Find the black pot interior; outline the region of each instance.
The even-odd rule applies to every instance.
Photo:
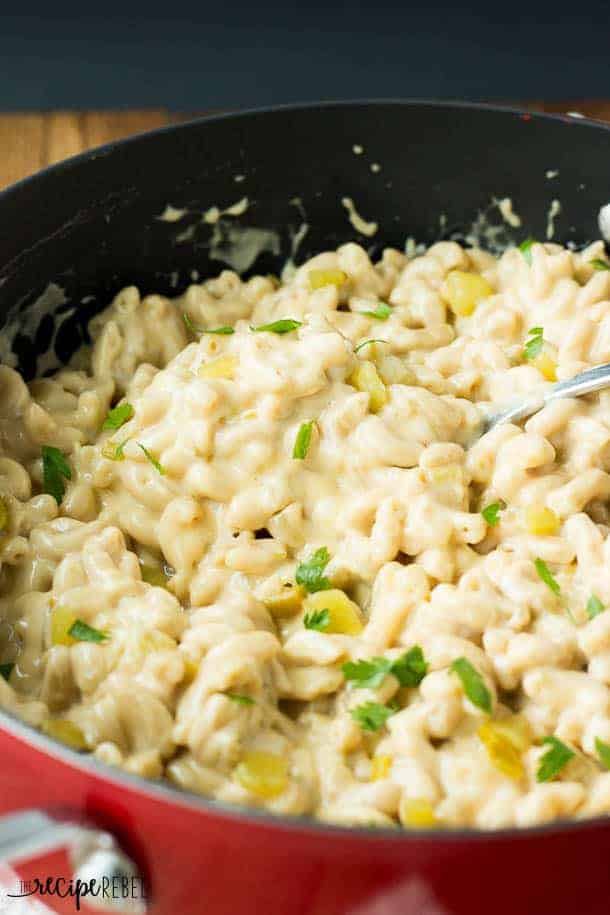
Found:
[[[144,291],[176,295],[197,276],[208,278],[228,265],[212,258],[219,231],[227,241],[235,227],[272,230],[278,237],[258,236],[265,249],[246,272],[280,272],[304,222],[310,227],[299,245],[296,260],[353,239],[374,253],[389,245],[403,248],[408,236],[422,242],[467,235],[482,213],[499,228],[481,239],[501,245],[530,236],[545,240],[551,201],[561,202],[553,240],[580,245],[599,236],[597,220],[600,207],[610,201],[610,129],[590,122],[463,105],[398,102],[376,102],[287,108],[214,118],[156,132],[89,153],[33,177],[0,195],[0,323],[13,322],[12,348],[27,378],[37,371],[37,355],[52,346],[59,361],[65,361],[87,334],[87,321],[124,285],[134,283]],[[361,215],[380,224],[373,238],[355,230],[340,199],[350,196]],[[250,203],[244,215],[223,217],[216,227],[203,221],[202,214],[214,205],[224,209],[245,196]],[[523,224],[516,229],[505,223],[493,201],[510,196]],[[23,312],[52,284],[48,311],[39,309],[26,321]],[[159,220],[167,205],[189,211],[177,222]]]

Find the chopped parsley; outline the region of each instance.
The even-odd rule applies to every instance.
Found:
[[[189,314],[183,313],[183,320],[187,328],[194,336],[198,336],[206,334],[221,335],[232,335],[235,331],[233,327],[229,326],[222,326],[215,328],[205,329],[195,326],[188,315]]]
[[[600,258],[596,258],[590,261],[590,265],[597,271],[610,271],[610,263]]]
[[[559,584],[550,571],[546,563],[541,558],[536,558],[534,564],[539,577],[556,596],[560,596],[560,586]]]
[[[375,657],[369,660],[350,661],[343,664],[342,670],[346,680],[352,681],[357,688],[376,688],[380,686],[387,674],[393,674],[398,680],[401,686],[417,687],[426,674],[428,667],[420,647],[416,646],[395,660],[382,657]]]
[[[556,737],[552,736],[543,739],[542,743],[550,747],[541,758],[539,767],[536,774],[536,780],[539,782],[546,782],[553,779],[575,755],[574,751]]]
[[[65,486],[64,479],[72,480],[72,471],[62,452],[57,448],[50,446],[42,446],[43,480],[43,487],[45,492],[53,496],[59,505],[65,493]]]
[[[395,705],[389,706],[373,702],[367,702],[351,710],[350,715],[360,726],[362,730],[374,732],[380,729],[387,721],[398,709]]]
[[[392,313],[392,308],[385,303],[379,302],[374,310],[365,310],[358,313],[378,320],[385,321],[389,318]]]
[[[527,361],[531,361],[537,357],[541,352],[544,345],[543,331],[543,327],[535,327],[528,330],[529,339],[526,341],[523,352],[523,358]]]
[[[310,446],[314,422],[310,421],[301,424],[295,439],[292,456],[295,459],[304,459],[307,455]]]
[[[226,697],[232,701],[238,704],[245,706],[250,706],[255,704],[255,700],[249,696],[241,694],[233,693],[225,693]]]
[[[393,662],[391,672],[398,680],[402,687],[414,687],[419,685],[428,672],[428,665],[424,657],[423,652],[420,646],[416,645]]]
[[[600,738],[595,738],[595,749],[603,766],[608,770],[610,770],[610,745],[604,742]]]
[[[601,613],[606,609],[602,602],[595,594],[592,594],[589,599],[586,606],[586,612],[589,619],[592,619]]]
[[[330,623],[330,613],[328,609],[323,609],[305,615],[303,622],[306,629],[318,631],[325,631]]]
[[[490,527],[494,527],[500,522],[499,514],[506,508],[506,504],[502,499],[489,504],[481,511],[481,515]]]
[[[138,442],[138,446],[142,451],[147,459],[158,472],[161,475],[165,475],[166,471],[159,461],[154,456],[144,445]]]
[[[488,714],[492,713],[492,699],[491,694],[484,682],[481,675],[464,656],[455,660],[451,665],[451,671],[457,674],[461,681],[465,694],[471,703]]]
[[[68,629],[68,635],[78,641],[97,643],[105,641],[109,638],[108,634],[92,627],[78,618]]]
[[[124,449],[130,438],[126,438],[122,443],[118,444],[110,441],[105,444],[102,449],[102,455],[110,460],[117,461],[121,461],[125,460]]]
[[[389,341],[380,339],[369,339],[364,341],[357,345],[354,349],[355,355],[361,349],[366,346],[370,344],[379,343],[388,344]]]
[[[535,238],[527,237],[518,247],[529,267],[531,267],[532,263],[532,250],[533,245],[537,243]]]
[[[263,325],[250,327],[253,332],[271,332],[279,335],[283,335],[295,330],[303,324],[301,322],[295,319],[285,318]]]
[[[297,584],[301,585],[310,593],[331,589],[331,583],[324,575],[324,571],[330,559],[329,553],[327,547],[321,547],[307,560],[297,566],[295,577]]]
[[[135,412],[133,407],[129,402],[124,402],[109,411],[102,427],[103,430],[116,430],[120,428],[133,417]]]
[[[14,668],[14,663],[5,663],[0,665],[0,675],[7,683]]]

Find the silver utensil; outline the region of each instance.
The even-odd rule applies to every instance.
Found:
[[[520,400],[498,413],[492,414],[484,418],[478,437],[482,436],[498,425],[511,422],[516,423],[532,415],[554,400],[564,398],[581,396],[595,392],[610,386],[610,363],[606,363],[587,370],[569,379],[558,382],[542,393],[525,400]]]

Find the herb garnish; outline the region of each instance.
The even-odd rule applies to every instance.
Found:
[[[365,310],[358,313],[378,320],[385,321],[389,318],[392,313],[392,308],[385,303],[379,302],[374,310]]]
[[[103,430],[116,430],[120,428],[132,418],[135,412],[133,407],[129,402],[124,402],[109,411],[102,427]]]
[[[550,571],[546,563],[541,558],[536,558],[534,564],[539,577],[556,596],[560,596],[560,586],[559,584]]]
[[[301,424],[296,437],[295,440],[292,457],[295,459],[304,459],[307,455],[310,446],[314,422],[310,421]]]
[[[388,706],[373,702],[367,702],[349,711],[351,716],[360,726],[363,730],[372,732],[376,731],[384,725],[388,719],[398,710],[396,706]]]
[[[472,704],[489,714],[492,712],[492,699],[491,694],[485,684],[481,675],[464,656],[455,660],[451,665],[451,671],[457,674],[461,681],[465,694]]]
[[[42,446],[43,478],[43,483],[44,491],[53,496],[59,505],[65,493],[65,487],[64,478],[68,480],[72,480],[72,471],[63,453],[57,448],[50,446]]]
[[[144,445],[137,441],[138,446],[142,451],[148,460],[152,465],[161,475],[165,475],[166,471],[159,461],[154,456]]]
[[[506,503],[501,499],[486,506],[481,512],[484,519],[490,527],[495,527],[500,521],[499,515],[506,507]]]
[[[271,332],[279,335],[283,335],[295,330],[303,324],[301,322],[295,319],[285,318],[263,325],[250,327],[253,332]]]
[[[543,739],[542,743],[550,747],[540,759],[540,765],[536,774],[536,780],[539,782],[545,782],[554,778],[575,755],[574,751],[556,737],[552,736]]]
[[[595,258],[590,261],[590,265],[597,271],[610,271],[610,263],[600,258]]]
[[[604,742],[600,738],[595,738],[595,749],[603,766],[610,771],[610,745]]]
[[[232,701],[239,704],[246,706],[255,705],[255,700],[249,696],[241,694],[233,693],[225,693],[226,697]]]
[[[102,455],[110,460],[117,461],[121,461],[125,460],[124,449],[129,439],[129,438],[118,444],[111,441],[106,442],[102,449]]]
[[[298,565],[295,575],[296,582],[301,585],[310,593],[331,589],[331,583],[323,574],[326,567],[331,558],[326,547],[320,547],[308,560]]]
[[[595,594],[592,594],[589,599],[586,606],[586,612],[589,619],[592,619],[601,613],[606,609],[602,602]]]
[[[534,327],[529,330],[528,334],[530,338],[525,344],[523,352],[523,358],[527,361],[531,361],[537,357],[541,352],[544,345],[543,332],[543,327]]]
[[[303,622],[306,629],[318,631],[325,631],[330,623],[330,613],[328,609],[323,609],[305,615]]]
[[[416,646],[395,660],[383,657],[374,657],[369,660],[350,661],[343,664],[342,670],[346,680],[352,681],[357,688],[376,688],[380,686],[387,674],[393,674],[398,680],[401,686],[417,687],[427,672],[428,666],[420,646]]]
[[[380,339],[368,339],[358,344],[354,349],[354,355],[361,349],[366,346],[370,344],[379,343],[388,344],[389,346],[389,341]]]
[[[195,326],[188,315],[189,314],[183,313],[183,320],[187,328],[194,336],[198,336],[207,334],[220,335],[231,335],[235,333],[235,329],[230,326],[222,326],[215,328],[206,329]]]
[[[532,246],[537,243],[535,238],[527,237],[518,247],[527,263],[530,267],[532,264]]]
[[[101,643],[109,638],[108,634],[92,627],[78,618],[68,629],[68,635],[78,641],[82,641],[96,643]]]

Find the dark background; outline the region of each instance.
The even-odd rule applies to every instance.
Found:
[[[308,2],[258,3],[247,0],[205,0],[181,2],[70,2],[50,0],[7,5],[0,0],[0,109],[165,107],[187,111],[328,98],[417,96],[479,99],[610,98],[610,0],[589,0],[563,7],[561,1],[528,3],[521,0],[476,0],[466,5],[445,0],[425,2]]]

